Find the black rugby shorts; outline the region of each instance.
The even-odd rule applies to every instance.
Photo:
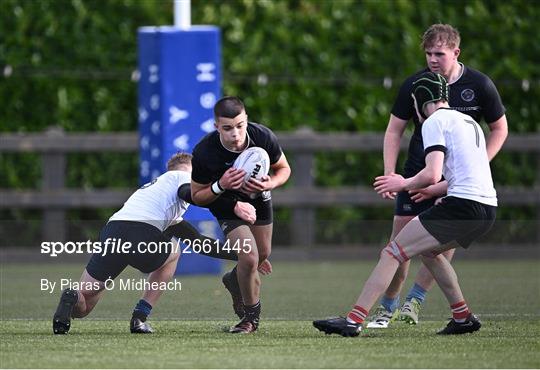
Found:
[[[434,206],[436,198],[428,199],[417,203],[412,200],[411,197],[407,191],[402,191],[397,194],[394,214],[398,216],[416,216]]]
[[[226,193],[220,196],[232,196],[236,200],[247,202],[254,206],[256,210],[256,220],[254,225],[268,225],[273,223],[273,209],[271,195],[270,191],[260,193],[255,199],[244,198],[240,199],[234,195],[230,195]],[[244,225],[250,225],[249,223],[241,219],[234,213],[234,209],[227,208],[219,205],[215,206],[211,204],[209,208],[211,212],[216,218],[224,234],[226,235],[238,227]]]
[[[429,233],[442,244],[446,244],[455,240],[462,248],[468,248],[472,242],[489,231],[493,225],[496,215],[496,207],[470,200],[451,196],[447,196],[438,204],[419,215],[420,221]]]

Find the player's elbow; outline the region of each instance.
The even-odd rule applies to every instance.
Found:
[[[432,170],[428,170],[424,175],[424,181],[429,187],[429,185],[433,185],[437,183],[441,180],[442,174],[438,171]]]
[[[287,165],[283,165],[275,168],[272,168],[274,174],[273,174],[272,178],[274,182],[274,188],[282,185],[287,182],[289,178],[291,173],[291,167]]]
[[[499,138],[501,141],[505,141],[507,139],[508,135],[508,130],[507,126],[502,126],[496,130],[496,134]]]
[[[193,191],[193,189],[192,188],[191,196],[194,204],[198,206],[202,206],[206,205],[211,202],[208,201],[202,196],[201,191]]]
[[[291,169],[288,165],[281,168],[281,174],[283,182],[284,183],[288,180],[291,174]]]
[[[194,199],[194,204],[197,206],[202,206],[202,207],[206,206],[211,203],[211,202],[204,199]]]

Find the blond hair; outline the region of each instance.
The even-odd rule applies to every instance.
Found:
[[[167,169],[168,171],[176,169],[178,166],[185,165],[191,166],[192,154],[180,152],[175,154],[168,160],[167,165]]]
[[[422,37],[422,41],[421,45],[424,50],[435,46],[439,44],[445,45],[450,48],[459,48],[460,42],[460,35],[458,30],[452,26],[448,24],[433,24],[426,30]]]

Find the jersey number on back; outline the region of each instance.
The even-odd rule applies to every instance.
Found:
[[[476,139],[476,144],[478,148],[479,146],[480,135],[477,123],[473,120],[465,119],[466,122],[472,125],[475,131]]]

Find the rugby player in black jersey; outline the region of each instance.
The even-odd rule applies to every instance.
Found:
[[[260,287],[261,283],[257,270],[259,264],[270,256],[273,225],[273,211],[270,191],[284,184],[290,176],[290,167],[276,137],[270,129],[257,123],[249,122],[243,102],[238,97],[224,97],[217,102],[214,109],[216,131],[208,134],[197,144],[193,151],[193,168],[191,186],[192,199],[195,203],[209,208],[220,224],[230,246],[238,255],[238,265],[223,277],[223,281],[233,298],[233,307],[241,321],[230,329],[231,333],[249,333],[257,330],[261,309],[260,298]],[[244,170],[232,168],[235,159],[248,147],[261,147],[268,153],[270,160],[271,175],[264,176],[260,181],[252,178],[244,184]],[[250,224],[236,216],[229,207],[223,207],[213,202],[218,198],[233,202],[241,200],[254,206],[256,210],[256,222]]]

